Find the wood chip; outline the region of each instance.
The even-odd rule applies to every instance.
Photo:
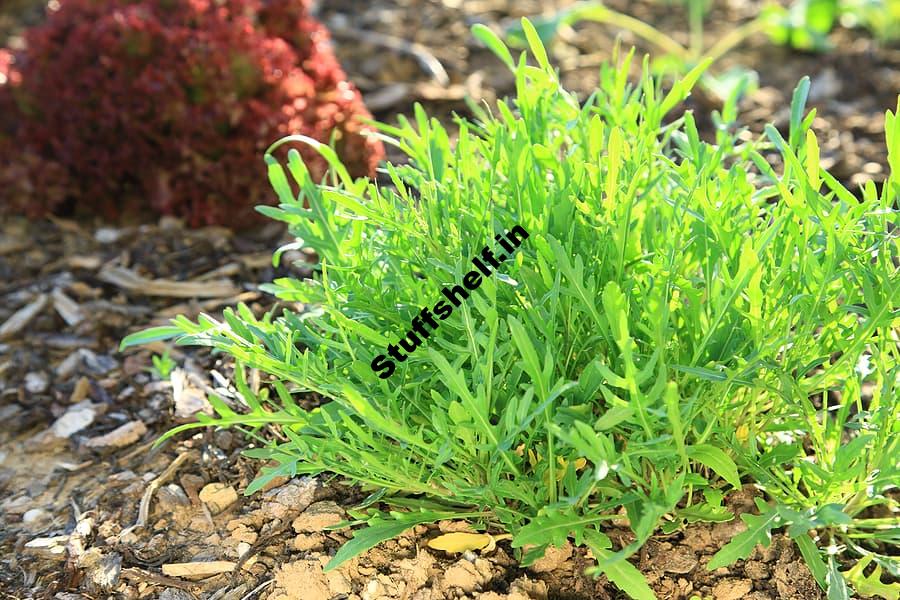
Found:
[[[82,376],[77,382],[69,399],[70,404],[76,404],[87,398],[91,390],[90,382],[87,377]]]
[[[179,580],[170,578],[135,567],[131,567],[123,569],[121,575],[128,579],[141,582],[147,581],[157,585],[173,587],[187,590],[193,585]]]
[[[102,263],[99,256],[84,256],[74,255],[68,257],[66,262],[70,268],[90,270],[97,270],[101,265]]]
[[[20,239],[10,238],[6,239],[0,239],[0,256],[4,256],[23,251],[29,247],[29,241]]]
[[[51,294],[55,309],[66,322],[69,326],[75,326],[84,319],[84,315],[79,305],[74,300],[69,297],[59,288],[54,288]]]
[[[217,280],[198,282],[181,282],[163,279],[147,279],[126,267],[103,267],[98,276],[101,280],[125,290],[139,295],[187,298],[208,298],[229,297],[237,294],[241,291],[229,280]]]
[[[137,420],[125,424],[103,435],[89,439],[86,443],[86,446],[92,448],[120,448],[128,446],[139,440],[147,431],[145,424],[141,421]]]
[[[76,561],[84,554],[89,545],[88,541],[94,529],[94,522],[93,518],[87,515],[81,515],[78,519],[74,530],[70,536],[66,545],[66,550],[67,554],[71,560]]]
[[[197,413],[202,412],[209,415],[213,414],[212,407],[207,399],[207,395],[203,390],[192,384],[186,371],[180,368],[175,368],[170,375],[175,411],[175,415],[178,419],[185,420],[194,419]]]
[[[217,278],[234,276],[240,273],[241,265],[236,262],[231,262],[196,277],[194,281],[205,281]]]
[[[69,541],[68,535],[50,537],[38,538],[26,543],[24,547],[26,551],[48,557],[64,558],[66,553],[66,546]]]
[[[103,408],[101,404],[94,404],[89,400],[85,400],[69,407],[64,414],[59,417],[49,429],[56,438],[67,438],[93,423],[100,409]]]
[[[39,294],[37,298],[10,316],[0,327],[0,339],[5,339],[14,336],[25,328],[33,318],[45,308],[48,302],[48,296],[45,294]]]
[[[236,562],[226,561],[210,561],[206,562],[172,563],[162,564],[162,571],[164,575],[173,577],[194,578],[204,578],[223,573],[229,573],[233,571],[236,566]]]

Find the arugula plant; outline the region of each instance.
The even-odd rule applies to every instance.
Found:
[[[123,345],[175,337],[179,344],[212,346],[234,357],[243,406],[211,398],[219,416],[176,428],[168,436],[193,427],[243,427],[259,442],[247,455],[277,462],[246,489],[251,494],[276,475],[333,473],[372,493],[352,514],[353,538],[335,554],[329,569],[416,524],[466,518],[479,529],[507,532],[524,565],[568,540],[591,549],[599,572],[635,599],[655,597],[630,558],[658,529],[675,532],[691,523],[733,520],[722,498],[751,482],[760,489],[759,514],[740,516],[749,525],[714,557],[710,569],[742,559],[779,529],[794,539],[820,585],[838,594],[850,587],[895,599],[898,584],[881,584],[877,574],[898,569],[889,552],[900,536],[896,490],[900,457],[900,278],[897,203],[900,185],[900,118],[888,111],[886,125],[892,175],[880,190],[868,184],[857,198],[819,165],[819,148],[804,109],[808,79],[797,86],[787,133],[769,127],[761,139],[741,144],[733,134],[734,106],[722,113],[714,144],[701,139],[691,112],[666,120],[701,75],[703,63],[666,92],[647,74],[634,86],[627,80],[632,55],[602,69],[599,89],[583,103],[561,86],[533,25],[522,23],[536,66],[515,58],[491,30],[477,25],[474,31],[516,75],[517,97],[460,120],[455,144],[441,124],[417,107],[414,121],[380,126],[383,138],[409,156],[408,164],[385,164],[386,185],[350,177],[331,148],[299,135],[277,143],[265,157],[281,205],[258,210],[289,225],[298,245],[314,248],[322,260],[313,280],[279,279],[264,288],[295,308],[257,318],[241,304],[218,319],[206,315],[130,336]],[[411,316],[432,303],[441,286],[459,282],[483,243],[517,223],[532,234],[500,276],[487,280],[389,380],[380,379],[368,364],[407,329]],[[283,165],[270,153],[291,142],[312,145],[330,162],[331,175],[318,184],[293,149]],[[254,395],[242,380],[247,366],[268,373],[274,394]],[[634,542],[616,548],[603,532],[625,516]],[[306,411],[294,399],[308,393],[323,401]],[[284,435],[268,440],[259,429],[278,426]]]
[[[151,358],[152,366],[145,369],[158,379],[164,380],[169,378],[169,376],[178,364],[172,359],[168,350],[159,355],[154,354]]]

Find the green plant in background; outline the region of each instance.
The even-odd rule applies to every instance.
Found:
[[[151,356],[152,366],[146,369],[157,378],[163,380],[168,379],[171,373],[177,365],[174,360],[170,357],[168,349],[161,355],[155,355]]]
[[[839,0],[794,0],[788,8],[775,4],[770,4],[764,7],[761,14],[769,25],[767,31],[774,44],[786,45],[799,50],[824,51],[831,47],[827,37],[837,22],[839,10]]]
[[[561,87],[534,26],[521,25],[537,66],[515,60],[501,40],[481,25],[473,30],[515,73],[517,97],[459,122],[458,142],[418,107],[415,122],[380,126],[385,140],[409,156],[409,164],[385,164],[389,187],[350,177],[331,149],[302,136],[280,141],[311,144],[331,163],[331,177],[314,183],[295,149],[284,166],[267,154],[269,176],[282,204],[259,210],[288,224],[299,245],[313,247],[322,260],[314,280],[278,279],[264,289],[303,308],[257,318],[242,304],[219,320],[207,315],[127,337],[122,346],[175,337],[179,344],[212,346],[235,358],[243,406],[212,398],[218,417],[175,428],[168,436],[197,426],[248,428],[260,444],[247,455],[277,462],[245,490],[249,495],[278,475],[333,473],[371,492],[369,499],[350,513],[354,536],[332,559],[329,569],[418,523],[466,518],[479,529],[508,532],[525,565],[568,540],[591,549],[600,572],[635,599],[655,598],[639,571],[628,560],[658,529],[676,532],[690,523],[733,520],[722,498],[745,483],[757,483],[759,514],[741,516],[748,527],[712,558],[711,569],[738,560],[781,529],[795,541],[819,584],[835,599],[856,593],[896,600],[899,585],[880,582],[881,571],[898,572],[890,551],[900,538],[896,490],[900,475],[900,281],[896,202],[900,185],[900,119],[887,112],[890,177],[880,191],[871,183],[856,197],[819,166],[817,142],[804,109],[808,80],[794,94],[787,137],[770,126],[760,140],[745,145],[721,126],[713,143],[701,141],[691,112],[665,124],[663,118],[685,98],[707,64],[699,65],[666,94],[646,72],[636,86],[627,82],[631,57],[602,68],[599,89],[583,104]],[[518,223],[531,234],[498,276],[485,281],[387,381],[373,373],[369,362],[408,330],[411,317],[432,304],[440,287],[460,282],[483,243]],[[274,394],[256,396],[239,381],[246,366],[269,373]],[[634,541],[617,549],[603,532],[625,512]],[[294,397],[310,393],[328,401],[307,412]],[[258,431],[279,425],[284,435],[268,442]],[[780,155],[783,167],[776,171],[761,153]],[[735,116],[733,103],[718,117],[729,125]]]
[[[583,21],[592,21],[614,26],[629,31],[648,42],[659,51],[654,56],[653,68],[655,72],[681,77],[698,65],[706,61],[714,63],[754,34],[765,30],[771,23],[767,14],[737,27],[708,47],[704,40],[704,19],[709,6],[708,0],[682,0],[677,2],[686,8],[689,25],[689,44],[685,46],[664,32],[648,23],[624,13],[616,11],[595,0],[586,0],[546,17],[536,18],[534,22],[535,29],[543,45],[549,45],[561,30]],[[746,93],[751,86],[757,85],[758,75],[750,69],[734,67],[717,75],[705,70],[700,79],[701,85],[724,102],[733,95]],[[518,23],[507,28],[505,34],[508,42],[515,47],[527,47],[524,31]]]
[[[543,44],[549,45],[563,29],[583,21],[599,22],[629,31],[653,45],[659,52],[655,55],[654,70],[680,77],[705,60],[715,62],[757,33],[765,32],[773,43],[807,51],[823,51],[831,49],[828,37],[838,22],[851,26],[863,26],[874,32],[879,38],[887,40],[900,38],[900,0],[795,0],[787,7],[773,2],[765,4],[757,17],[737,27],[708,47],[704,40],[704,20],[711,3],[707,0],[676,0],[688,13],[689,44],[685,46],[661,30],[642,20],[612,9],[597,0],[586,0],[549,16],[534,18],[534,26]],[[737,66],[718,74],[705,71],[699,82],[723,102],[735,95],[742,95],[758,84],[758,74],[753,70]],[[507,41],[515,47],[527,47],[523,29],[515,23],[505,31]]]
[[[861,26],[871,30],[877,38],[888,42],[900,39],[900,0],[840,0],[839,6],[840,22],[849,27]]]
[[[838,23],[852,27],[859,26],[869,29],[880,39],[888,41],[900,38],[900,0],[796,0],[787,8],[777,5],[768,5],[763,10],[762,15],[769,24],[767,31],[774,42],[802,50],[823,51],[833,48],[828,40],[828,35]]]

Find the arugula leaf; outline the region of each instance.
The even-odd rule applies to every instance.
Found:
[[[452,517],[452,513],[442,513],[423,511],[405,513],[391,512],[388,518],[379,513],[371,517],[363,528],[354,531],[352,539],[342,546],[324,568],[326,572],[333,570],[348,560],[365,552],[380,543],[398,536],[408,529],[418,524],[433,522]]]
[[[858,594],[863,597],[878,597],[884,600],[898,600],[900,596],[900,583],[896,582],[887,584],[881,582],[882,569],[881,565],[877,565],[868,576],[863,573],[874,558],[870,555],[865,555],[852,568],[847,571],[842,572],[844,578],[851,583]]]
[[[686,450],[688,457],[701,463],[708,467],[734,487],[740,489],[741,485],[740,477],[738,473],[737,467],[732,459],[720,449],[707,444],[688,446]]]
[[[608,549],[609,545],[608,540],[605,536],[599,537],[596,532],[586,532],[585,541],[594,556],[604,566],[587,568],[586,574],[595,575],[605,574],[609,580],[621,590],[636,600],[656,600],[656,596],[649,586],[645,577],[638,569],[624,558],[613,560],[615,554]]]
[[[735,561],[748,558],[757,544],[767,548],[771,542],[771,533],[774,528],[779,525],[780,519],[778,512],[773,506],[765,510],[758,515],[748,514],[742,514],[741,518],[747,525],[747,529],[743,532],[738,534],[714,555],[706,568],[711,571],[721,567],[733,564]]]

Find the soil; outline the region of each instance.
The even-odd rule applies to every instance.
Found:
[[[262,465],[239,454],[250,443],[235,431],[196,430],[154,446],[161,433],[209,408],[205,395],[213,391],[227,402],[235,400],[231,361],[200,349],[154,345],[120,354],[117,343],[126,334],[180,315],[220,314],[222,308],[243,301],[257,314],[276,308],[273,299],[258,291],[258,285],[280,276],[306,277],[312,257],[294,251],[273,269],[269,255],[286,237],[277,224],[239,235],[222,229],[186,230],[174,219],[138,224],[76,222],[60,218],[36,222],[8,218],[0,227],[0,590],[6,598],[92,598],[366,600],[582,600],[624,598],[608,581],[582,575],[591,560],[582,550],[555,549],[529,569],[521,568],[506,541],[493,551],[452,556],[426,547],[428,539],[457,524],[422,525],[327,574],[322,568],[348,535],[331,529],[362,496],[341,481],[327,478],[282,480],[249,497],[242,493]],[[328,0],[318,12],[334,31],[335,46],[350,76],[361,87],[378,118],[391,120],[418,101],[448,124],[453,111],[466,112],[465,96],[488,100],[511,92],[512,80],[493,57],[470,38],[469,26],[477,21],[495,25],[541,12],[548,3],[529,0],[370,0]],[[754,38],[723,60],[723,68],[736,63],[757,69],[761,87],[742,103],[742,122],[755,134],[770,120],[783,127],[793,86],[804,73],[812,78],[811,100],[825,163],[847,186],[882,180],[887,167],[882,127],[884,111],[895,106],[900,83],[900,50],[872,41],[864,32],[840,30],[832,37],[837,49],[827,54],[804,54],[771,46],[764,37]],[[717,600],[814,599],[823,597],[790,541],[777,536],[747,560],[709,573],[705,567],[713,553],[744,526],[739,522],[693,526],[678,534],[654,537],[634,560],[660,598],[713,598]],[[596,65],[609,57],[618,32],[596,24],[582,24],[567,34],[553,52],[567,84],[587,95],[596,81]],[[669,31],[686,31],[683,12],[665,3],[609,2]],[[754,12],[758,4],[733,0],[716,4],[706,36],[714,39]],[[34,2],[15,0],[0,8],[0,36],[34,19]],[[151,356],[168,350],[177,366],[166,378],[150,372]],[[727,500],[736,513],[752,510],[754,490],[747,488]],[[710,108],[697,98],[688,104],[701,118]],[[423,67],[423,58],[436,58],[447,72]],[[610,538],[626,541],[628,532],[611,530]],[[621,34],[625,46],[639,41]]]

